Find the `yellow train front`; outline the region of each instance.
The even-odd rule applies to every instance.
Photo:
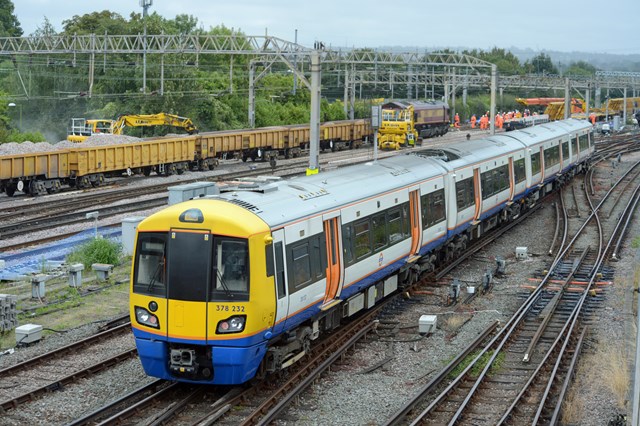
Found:
[[[266,351],[267,342],[274,319],[275,297],[272,277],[267,277],[265,246],[272,244],[269,229],[260,218],[242,207],[219,200],[199,200],[177,204],[151,216],[139,224],[131,276],[130,301],[131,322],[140,359],[146,373],[159,378],[211,384],[232,384],[243,383],[254,376]]]

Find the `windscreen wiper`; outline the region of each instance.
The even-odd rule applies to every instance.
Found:
[[[219,281],[220,282],[225,293],[230,299],[234,298],[234,294],[230,291],[219,269],[218,268],[214,268],[216,272],[216,275]]]
[[[147,291],[150,292],[153,288],[154,287],[158,277],[159,277],[161,272],[164,265],[164,262],[159,262],[153,275],[147,287]]]

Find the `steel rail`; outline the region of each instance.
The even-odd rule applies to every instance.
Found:
[[[371,322],[365,327],[361,329],[336,350],[321,364],[311,372],[292,390],[284,395],[277,404],[270,409],[258,423],[258,425],[265,426],[275,419],[278,414],[298,395],[303,391],[321,374],[326,370],[340,357],[359,340],[363,338],[366,334],[373,329],[375,323]],[[265,408],[258,408],[258,413]],[[246,422],[242,425],[250,424]]]
[[[560,414],[562,405],[565,396],[569,387],[570,383],[574,376],[578,360],[581,354],[585,335],[588,327],[584,327],[580,335],[569,366],[568,367],[564,382],[561,390],[557,397],[557,401],[551,420],[550,424],[555,425],[559,422],[558,418]]]
[[[600,247],[599,256],[596,260],[595,264],[590,273],[590,281],[585,287],[581,297],[571,314],[568,321],[550,349],[544,359],[525,386],[504,414],[499,423],[502,424],[507,420],[518,402],[523,396],[533,381],[539,370],[546,362],[552,350],[564,335],[564,331],[569,325],[569,330],[560,351],[540,402],[534,419],[532,423],[534,426],[539,422],[546,404],[551,394],[551,390],[555,381],[558,377],[557,373],[563,360],[564,353],[566,352],[571,336],[576,325],[583,306],[590,289],[593,285],[599,269],[605,259],[606,255],[622,223],[617,221],[616,226],[609,239],[605,248]],[[563,389],[556,403],[553,415],[557,422],[557,417],[564,394],[565,395],[568,377],[564,384]],[[570,367],[571,370],[575,364],[575,352]],[[620,179],[617,184],[607,193],[609,194],[621,181]],[[633,200],[629,200],[627,207],[632,204]],[[604,197],[601,203],[605,201],[608,197]],[[579,339],[580,344],[583,339]]]
[[[68,225],[87,222],[86,214],[90,209],[85,211],[68,213],[57,215],[52,217],[47,215],[22,222],[8,225],[0,226],[0,239],[5,239],[10,237],[24,234],[26,232],[31,232],[49,229],[53,226]],[[168,196],[138,201],[132,203],[115,206],[105,207],[100,208],[100,217],[105,218],[111,217],[122,214],[163,206],[167,204]]]
[[[473,341],[462,351],[429,382],[414,394],[411,399],[390,418],[385,421],[384,426],[394,426],[399,424],[417,405],[425,396],[433,390],[457,367],[497,328],[499,321],[494,321]]]
[[[566,256],[570,249],[591,220],[595,216],[597,216],[597,211],[609,196],[615,187],[615,184],[605,195],[596,208],[593,208],[588,218],[584,221],[582,225],[575,235],[562,251],[558,253],[552,265],[543,279],[536,289],[531,294],[510,319],[501,332],[497,334],[493,341],[489,343],[481,353],[472,362],[429,407],[421,413],[419,419],[413,422],[415,424],[429,412],[435,408],[444,398],[459,382],[479,359],[484,353],[488,352],[489,347],[492,347],[499,337],[503,340],[496,346],[494,351],[487,363],[462,403],[454,415],[451,424],[455,423],[467,406],[491,367],[500,351],[506,343],[508,338],[514,331],[517,325],[520,324],[529,308],[540,293],[544,285],[549,279],[551,274],[562,258]]]
[[[570,336],[577,322],[579,314],[585,301],[591,287],[594,283],[597,275],[597,272],[605,261],[605,256],[611,245],[621,224],[618,221],[615,229],[604,248],[600,247],[599,255],[590,275],[591,277],[578,303],[575,307],[572,316],[573,319],[569,333]],[[542,413],[545,403],[550,394],[554,380],[562,358],[560,355],[554,367],[554,372],[549,381],[536,415],[532,424],[537,425]],[[563,351],[566,349],[569,339],[567,338],[564,343],[563,347]],[[610,194],[613,188],[606,193]],[[620,179],[616,185],[622,180]],[[629,172],[633,169],[632,167]],[[607,198],[605,197],[603,201]]]
[[[627,188],[635,181],[638,176],[640,176],[640,171],[638,171],[625,185],[620,191],[620,195],[618,196],[606,215],[609,218],[617,205],[622,198],[622,196],[626,191]]]
[[[342,329],[340,333],[323,341],[319,352],[314,355],[297,370],[293,372],[287,381],[275,391],[264,401],[242,422],[242,426],[264,423],[264,417],[260,418],[266,414],[275,415],[272,411],[277,408],[278,412],[282,410],[286,404],[281,403],[285,400],[289,401],[311,383],[311,378],[325,370],[332,363],[326,363],[327,359],[336,360],[335,355],[341,355],[365,334],[374,327],[373,317],[394,297],[374,307],[374,308]],[[355,340],[354,336],[359,336]],[[295,391],[295,395],[290,394]]]
[[[105,413],[113,409],[119,405],[134,399],[150,391],[155,393],[158,392],[158,387],[166,384],[167,382],[161,379],[158,379],[150,383],[142,386],[96,410],[93,411],[71,422],[66,424],[66,426],[82,426],[92,424]]]
[[[581,216],[579,205],[578,203],[574,185],[571,185],[572,196],[573,200],[576,210],[577,217],[580,218]]]
[[[52,391],[58,390],[70,383],[77,381],[82,378],[88,377],[98,372],[113,366],[137,355],[137,349],[130,349],[108,359],[99,362],[89,367],[71,374],[62,378],[53,381],[46,385],[18,396],[6,401],[0,402],[0,410],[6,411],[13,409],[26,402],[33,401],[36,397]]]
[[[616,261],[620,259],[618,257],[620,246],[625,235],[631,219],[636,212],[636,208],[640,199],[639,190],[640,192],[640,184],[635,190],[631,198],[633,200],[634,200],[631,206],[627,205],[621,217],[621,220],[626,217],[624,221],[624,226],[614,247],[611,259]]]
[[[546,329],[548,324],[551,319],[552,315],[565,292],[567,287],[584,261],[590,249],[588,246],[582,253],[580,258],[575,261],[570,272],[564,280],[560,290],[553,297],[548,303],[545,308],[547,312],[535,333],[532,337],[528,347],[523,358],[523,362],[529,362],[536,345]]]
[[[181,386],[180,383],[172,382],[167,387],[157,390],[153,393],[145,398],[131,405],[98,423],[100,425],[107,425],[118,424],[134,415],[138,411],[149,406],[160,398]],[[121,399],[120,403],[125,402],[127,400]]]
[[[0,370],[0,377],[15,373],[32,368],[37,364],[46,361],[59,358],[67,354],[78,350],[79,348],[88,346],[97,342],[126,332],[130,332],[130,323],[126,323],[102,332],[98,333],[76,342],[40,355]]]
[[[548,253],[550,256],[553,255],[554,248],[558,237],[560,225],[560,208],[558,202],[556,202],[555,205],[556,220],[556,224],[551,244],[549,248]],[[559,196],[559,201],[562,205],[562,209],[565,213],[565,225],[566,223],[566,209],[564,208],[564,204],[562,195],[564,190],[561,188]]]

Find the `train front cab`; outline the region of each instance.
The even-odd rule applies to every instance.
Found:
[[[131,277],[130,312],[133,331],[142,365],[148,375],[160,378],[211,384],[236,384],[245,382],[254,376],[266,351],[265,333],[273,326],[275,299],[272,281],[266,277],[265,247],[271,244],[268,226],[247,210],[231,203],[218,200],[198,200],[175,205],[151,216],[139,225]]]

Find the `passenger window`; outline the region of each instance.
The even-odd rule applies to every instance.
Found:
[[[410,228],[409,207],[409,203],[405,203],[402,207],[402,217],[403,235],[405,238],[410,236]]]
[[[457,209],[462,210],[469,207],[473,205],[475,201],[475,193],[472,178],[468,178],[456,183],[456,189]]]
[[[402,222],[401,212],[400,208],[395,208],[390,210],[388,214],[389,234],[389,240],[391,244],[393,244],[403,239]]]
[[[286,296],[285,287],[285,274],[283,252],[283,243],[278,241],[275,245],[275,272],[276,286],[278,299],[281,299]]]
[[[527,179],[526,178],[525,163],[524,158],[515,161],[514,163],[515,183],[520,183]]]
[[[541,153],[537,152],[536,153],[531,155],[531,159],[532,175],[538,174],[539,173],[541,169],[540,158],[540,154]]]
[[[349,224],[344,226],[343,226],[342,230],[343,246],[344,260],[346,264],[352,263],[354,259],[353,256],[353,227]]]
[[[387,246],[387,232],[386,227],[385,214],[381,213],[376,215],[372,217],[373,239],[373,245],[374,251],[378,251]]]
[[[293,274],[293,286],[297,289],[303,285],[311,281],[311,262],[310,260],[308,243],[305,243],[292,248]]]
[[[357,259],[363,258],[371,253],[371,239],[370,234],[369,223],[368,219],[367,219],[354,225],[355,237],[355,254]]]

